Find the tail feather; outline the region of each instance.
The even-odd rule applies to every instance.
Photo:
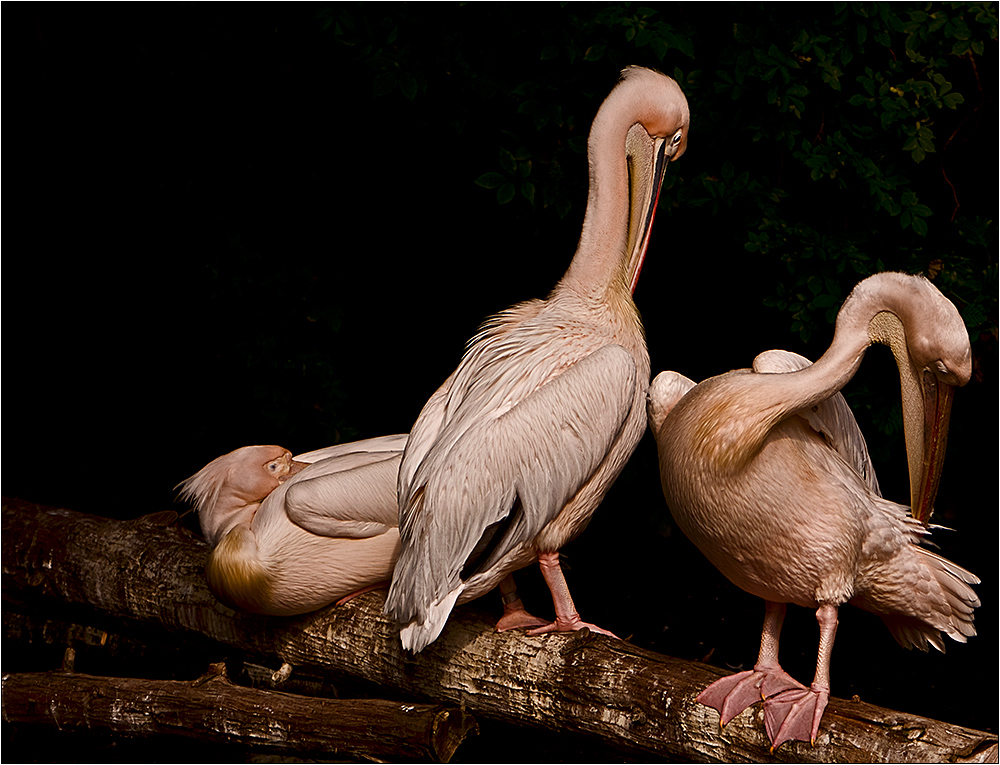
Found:
[[[891,587],[896,593],[880,593],[878,597],[867,597],[860,605],[880,614],[896,640],[905,648],[914,647],[926,652],[931,646],[942,652],[946,651],[942,633],[962,644],[976,634],[974,623],[974,609],[980,606],[980,600],[971,586],[981,581],[974,574],[935,553],[920,547],[909,547],[916,557],[905,568],[908,587]],[[878,607],[872,607],[874,601],[878,601]]]
[[[423,621],[412,620],[400,628],[400,637],[403,648],[414,653],[420,652],[440,635],[459,596],[465,586],[461,584],[445,596],[431,604],[427,609]]]

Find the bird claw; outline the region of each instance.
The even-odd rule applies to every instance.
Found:
[[[609,636],[617,639],[618,636],[609,631],[592,624],[584,622],[577,616],[574,618],[567,618],[559,617],[553,622],[529,631],[527,635],[539,635],[554,632],[570,632],[579,630],[586,628],[592,632]]]
[[[794,740],[810,741],[814,746],[821,720],[829,699],[829,688],[819,686],[814,683],[810,688],[788,689],[766,699],[764,705],[765,728],[772,743],[771,752],[787,741]]]
[[[549,625],[549,621],[533,615],[525,610],[519,599],[515,602],[505,606],[503,615],[496,625],[496,632],[502,632],[522,628],[530,628],[543,627]]]
[[[715,681],[698,695],[697,701],[718,711],[720,715],[720,726],[724,726],[732,719],[750,706],[775,694],[792,689],[806,689],[803,685],[779,668],[767,668],[755,667],[755,669],[734,674]]]

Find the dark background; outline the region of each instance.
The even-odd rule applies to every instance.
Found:
[[[515,302],[547,294],[573,257],[586,199],[586,157],[579,151],[594,113],[625,63],[651,65],[679,78],[692,104],[689,152],[671,169],[636,298],[646,326],[653,370],[675,369],[697,380],[748,364],[759,351],[780,346],[817,359],[832,337],[831,319],[850,286],[875,269],[927,270],[944,257],[941,285],[970,323],[976,367],[973,382],[957,394],[936,520],[957,530],[934,534],[943,554],[981,576],[978,637],[944,655],[902,651],[875,616],[845,606],[834,655],[832,693],[995,732],[997,663],[996,88],[995,9],[984,52],[954,60],[949,74],[966,101],[933,115],[938,152],[916,164],[892,133],[880,163],[894,163],[931,211],[925,237],[878,208],[863,180],[841,187],[797,159],[796,124],[822,146],[849,94],[814,88],[798,118],[780,117],[765,88],[726,92],[720,72],[762,65],[758,85],[775,74],[757,59],[726,58],[744,28],[756,30],[744,48],[767,52],[762,34],[781,42],[799,27],[836,38],[846,25],[830,3],[777,13],[770,5],[659,6],[645,19],[671,44],[627,37],[628,6],[322,5],[8,5],[6,129],[5,495],[123,519],[176,506],[173,487],[213,458],[243,444],[276,442],[299,453],[340,441],[408,431],[424,402],[451,371],[482,318]],[[563,551],[580,615],[646,648],[735,668],[753,665],[763,604],[729,584],[675,528],[660,492],[654,441],[647,435],[585,533]],[[875,348],[848,389],[888,498],[906,502],[906,464],[898,418],[898,379],[888,350]],[[787,192],[778,206],[787,230],[804,222],[851,248],[851,267],[828,247],[747,249],[750,233],[775,225],[754,201],[777,187]],[[783,637],[783,665],[807,683],[814,668],[817,630],[812,612],[791,608]],[[529,608],[544,616],[552,606],[536,570],[518,577]],[[503,205],[505,190],[476,184],[488,172],[507,176],[516,193]],[[904,31],[896,30],[882,52],[902,60]],[[731,193],[742,182],[763,184],[756,197]],[[815,287],[804,308],[788,295]],[[852,231],[856,219],[870,221],[861,241]]]

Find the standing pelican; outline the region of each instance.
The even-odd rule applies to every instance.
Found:
[[[468,601],[493,588],[508,573],[538,560],[554,601],[556,620],[532,632],[597,628],[579,620],[559,564],[558,549],[581,532],[638,443],[645,426],[644,398],[648,386],[649,362],[642,326],[632,295],[643,260],[665,167],[686,148],[689,115],[686,99],[673,79],[648,69],[628,67],[597,113],[589,137],[590,189],[580,242],[569,268],[547,299],[521,303],[488,319],[470,343],[458,367],[427,402],[413,428],[399,472],[401,550],[385,609],[401,626],[402,646],[417,653],[438,637],[455,603]]]
[[[791,739],[815,741],[830,691],[830,663],[839,606],[847,601],[881,616],[901,646],[944,650],[942,632],[963,643],[974,634],[973,611],[980,603],[970,585],[980,581],[968,571],[919,546],[936,495],[954,386],[964,385],[971,375],[971,351],[967,333],[955,307],[926,278],[886,272],[861,281],[840,309],[832,346],[815,365],[791,354],[772,351],[757,358],[753,370],[737,370],[694,385],[669,372],[657,377],[649,389],[650,423],[657,440],[664,495],[679,526],[713,564],[735,584],[767,602],[760,651],[755,668],[716,681],[698,696],[700,701],[719,710],[722,725],[751,704],[764,698],[765,723],[774,748]],[[913,510],[881,498],[861,433],[838,391],[853,377],[868,346],[877,342],[891,346],[900,372]],[[787,602],[816,609],[820,635],[816,674],[809,688],[789,677],[778,664],[778,640]]]
[[[218,598],[235,608],[271,615],[294,615],[318,609],[390,578],[399,547],[398,518],[395,491],[396,476],[407,436],[403,434],[338,445],[293,458],[289,451],[279,446],[251,446],[238,449],[214,460],[180,485],[181,495],[195,504],[203,533],[213,548],[205,568],[209,587]]]
[[[397,472],[408,435],[401,434],[337,445],[293,457],[281,446],[248,446],[219,457],[179,486],[182,497],[194,501],[203,533],[213,548],[206,566],[206,576],[212,593],[234,608],[278,616],[308,612],[344,600],[381,583],[388,583],[398,551]],[[501,630],[541,623],[525,611],[511,576],[500,583],[505,611],[497,626]]]

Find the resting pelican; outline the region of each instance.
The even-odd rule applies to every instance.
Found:
[[[178,486],[182,496],[195,504],[204,536],[214,548],[205,567],[210,590],[221,600],[235,608],[272,615],[293,615],[340,603],[372,587],[388,583],[398,550],[397,472],[408,435],[400,434],[338,445],[292,457],[291,452],[277,445],[243,447],[216,459]],[[500,583],[505,611],[497,626],[500,630],[540,623],[525,611],[511,576]]]
[[[830,663],[839,606],[847,601],[879,615],[901,646],[945,650],[941,632],[962,643],[974,634],[973,611],[980,603],[970,585],[980,581],[971,573],[920,546],[939,481],[954,385],[965,385],[972,371],[968,334],[955,307],[926,278],[882,272],[859,283],[840,310],[831,347],[815,365],[795,355],[772,351],[757,358],[753,370],[737,370],[694,385],[674,373],[662,373],[652,382],[649,395],[650,424],[658,444],[663,493],[679,526],[719,570],[738,586],[766,601],[760,652],[754,669],[721,679],[699,694],[699,701],[720,711],[721,725],[762,697],[768,734],[774,748],[791,739],[815,741],[830,691]],[[877,342],[891,346],[900,372],[913,511],[881,497],[861,434],[839,390],[853,377],[868,346]],[[787,602],[816,609],[820,636],[815,678],[808,688],[788,676],[778,664],[779,635]]]
[[[664,170],[686,147],[689,116],[686,99],[673,79],[648,69],[630,66],[597,112],[589,137],[590,191],[579,246],[567,271],[547,299],[521,303],[488,319],[470,343],[458,367],[427,402],[412,430],[399,473],[400,530],[402,546],[385,609],[399,622],[403,647],[418,652],[438,637],[454,605],[474,598],[493,588],[508,573],[538,560],[554,601],[556,620],[532,632],[597,628],[579,619],[559,564],[558,549],[581,532],[638,443],[645,426],[644,400],[649,378],[649,361],[641,322],[632,297],[646,248]]]
[[[381,437],[335,446],[296,457],[280,446],[247,446],[219,457],[180,485],[181,496],[195,504],[204,536],[213,547],[205,568],[209,587],[218,598],[232,607],[263,614],[294,615],[318,609],[389,579],[399,550],[398,520],[395,490],[396,477],[407,434]]]

